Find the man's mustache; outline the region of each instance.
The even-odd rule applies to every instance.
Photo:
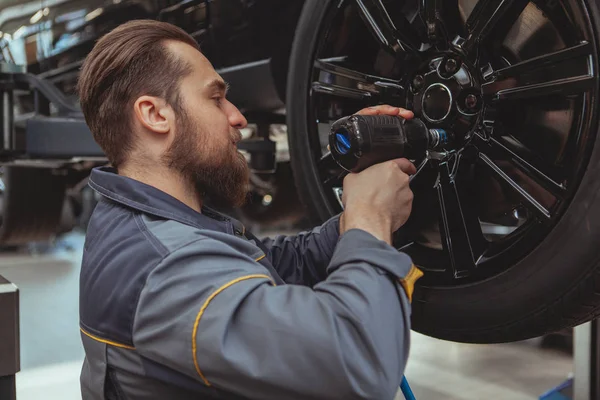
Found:
[[[233,140],[236,144],[237,143],[242,140],[242,135],[239,129],[232,129],[231,133],[232,137],[232,142]]]

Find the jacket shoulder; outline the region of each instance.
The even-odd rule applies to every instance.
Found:
[[[218,247],[228,248],[232,253],[238,252],[255,259],[265,255],[263,251],[254,243],[242,237],[227,233],[209,229],[202,229],[171,220],[163,220],[144,215],[142,218],[149,232],[167,252],[169,254],[176,252],[201,252],[211,248]]]

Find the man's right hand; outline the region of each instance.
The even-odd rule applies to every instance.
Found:
[[[416,173],[416,167],[407,159],[397,159],[372,166],[359,173],[347,175],[344,180],[342,201],[344,205],[343,222],[341,228],[341,233],[353,229],[361,229],[370,233],[379,239],[391,244],[393,233],[405,224],[412,210],[413,194],[409,186],[409,176]]]

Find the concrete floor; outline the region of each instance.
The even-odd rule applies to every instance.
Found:
[[[21,371],[17,376],[17,388],[18,400],[70,400],[81,399],[78,382],[83,353],[79,338],[78,323],[78,277],[83,239],[82,234],[71,234],[55,249],[41,255],[17,254],[0,255],[0,273],[20,288],[21,314]],[[446,342],[413,333],[411,353],[406,374],[418,400],[479,400],[483,399],[508,400],[534,400],[549,389],[558,385],[567,379],[572,370],[572,359],[569,355],[555,351],[541,349],[536,341],[532,341],[499,345],[469,345]]]

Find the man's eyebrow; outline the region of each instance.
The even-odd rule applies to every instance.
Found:
[[[226,82],[219,79],[215,79],[208,84],[207,87],[208,90],[218,90],[227,93],[230,87],[229,83]]]

